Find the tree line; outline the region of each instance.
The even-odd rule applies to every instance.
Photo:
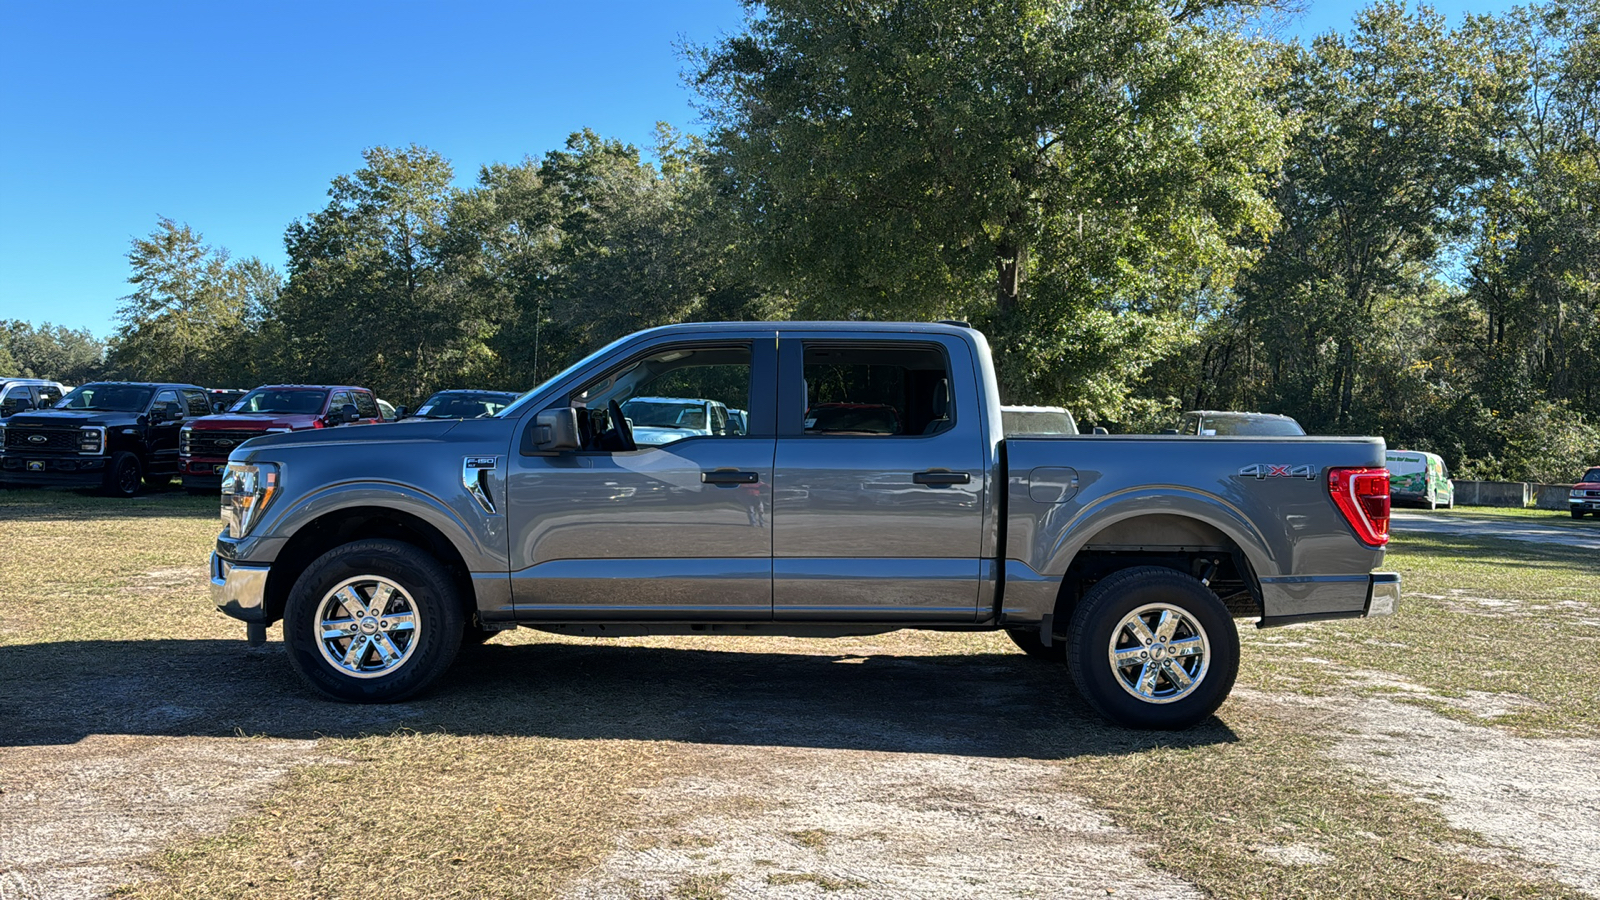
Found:
[[[164,219],[129,248],[132,286],[101,360],[88,333],[9,322],[0,327],[0,366],[79,381],[101,373],[244,386],[273,381],[362,383],[401,403],[446,386],[527,389],[607,341],[642,327],[689,320],[819,318],[970,320],[990,336],[1007,402],[1060,404],[1116,431],[1158,431],[1186,408],[1249,409],[1293,414],[1313,433],[1383,434],[1392,446],[1438,451],[1463,476],[1564,482],[1600,451],[1600,0],[1555,0],[1450,25],[1433,10],[1380,1],[1359,14],[1350,32],[1285,44],[1259,32],[1260,4],[1246,0],[989,0],[878,0],[849,4],[752,0],[745,30],[687,54],[709,131],[701,137],[660,128],[650,152],[583,130],[541,157],[485,166],[461,189],[449,161],[424,146],[370,148],[356,172],[333,179],[327,205],[287,227],[287,272],[210,247],[187,225]]]

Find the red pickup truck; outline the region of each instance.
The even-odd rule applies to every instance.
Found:
[[[257,388],[245,395],[226,412],[194,419],[182,429],[179,444],[180,468],[183,487],[192,492],[214,492],[219,490],[229,454],[243,441],[266,434],[307,430],[356,423],[382,421],[374,394],[364,387],[327,385],[271,385]]]

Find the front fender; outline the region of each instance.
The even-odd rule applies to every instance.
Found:
[[[378,480],[362,480],[329,484],[298,498],[263,525],[261,537],[280,548],[299,531],[312,523],[343,510],[360,508],[392,510],[412,516],[431,526],[452,544],[471,572],[505,572],[507,566],[503,517],[485,515],[474,507],[465,493],[451,502],[410,485]],[[251,554],[253,561],[262,559],[258,554]]]

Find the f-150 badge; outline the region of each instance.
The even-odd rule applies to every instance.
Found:
[[[1304,478],[1310,480],[1316,480],[1318,473],[1316,467],[1304,465],[1251,464],[1239,469],[1237,475],[1241,477],[1251,477],[1261,480],[1269,478]]]

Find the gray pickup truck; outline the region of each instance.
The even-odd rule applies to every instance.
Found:
[[[1400,594],[1399,576],[1381,572],[1390,509],[1381,438],[1223,438],[1088,436],[1004,439],[989,345],[979,332],[957,324],[725,323],[672,326],[638,333],[597,351],[492,417],[301,432],[254,438],[232,451],[222,490],[224,528],[211,561],[212,594],[221,611],[249,623],[252,641],[281,619],[291,665],[318,692],[344,701],[398,701],[434,683],[463,646],[519,625],[567,635],[707,634],[845,636],[912,628],[1006,632],[1027,654],[1064,663],[1088,704],[1111,721],[1132,727],[1183,728],[1210,716],[1232,689],[1240,659],[1236,617],[1267,625],[1394,613]],[[745,428],[640,446],[621,407],[633,397],[690,397],[748,411]]]

